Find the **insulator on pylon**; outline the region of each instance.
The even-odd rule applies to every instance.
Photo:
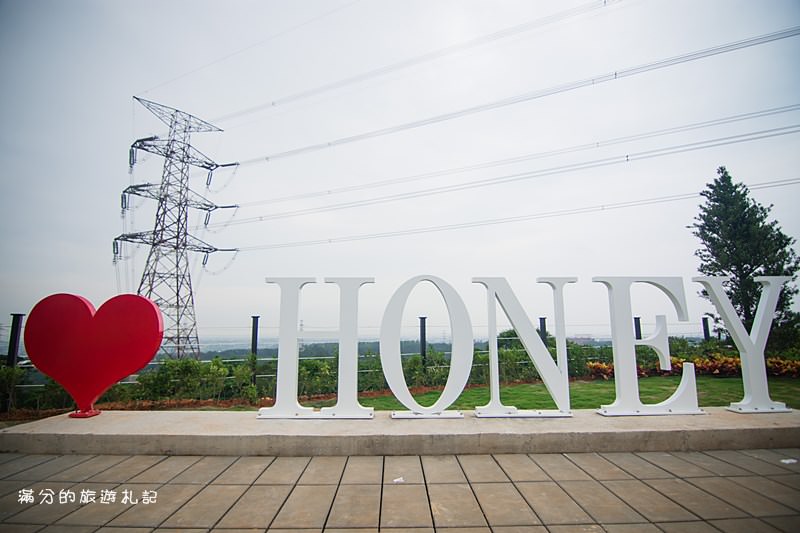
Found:
[[[116,260],[119,256],[119,241],[115,240],[114,240],[112,245],[114,258]]]
[[[123,193],[121,196],[121,208],[122,210],[126,210],[128,207],[128,200],[127,195]]]
[[[209,258],[209,254],[210,253],[206,252],[202,261],[202,266],[206,266]]]
[[[207,211],[205,216],[204,225],[207,227],[210,221],[211,212],[209,211]]]
[[[136,161],[136,149],[132,146],[129,150],[129,167],[131,168],[135,165]]]
[[[206,186],[209,187],[210,187],[212,181],[213,175],[213,169],[208,171]]]

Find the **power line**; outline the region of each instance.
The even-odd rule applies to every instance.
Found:
[[[429,62],[516,35],[572,18],[623,0],[596,0],[547,16],[499,30],[495,32],[435,50],[394,63],[349,77],[298,92],[264,103],[218,117],[215,121],[220,122],[266,109],[286,104],[382,76],[401,70]]]
[[[800,110],[800,104],[789,105],[698,122],[603,140],[579,144],[547,151],[530,153],[503,159],[489,161],[406,176],[381,180],[368,183],[302,193],[280,197],[241,203],[238,207],[243,208],[311,198],[365,190],[418,181],[436,177],[478,170],[583,151],[619,144],[720,125],[769,116]]]
[[[243,252],[331,244],[420,234],[463,229],[567,216],[659,204],[684,200],[700,197],[700,192],[662,196],[644,199],[560,210],[511,217],[507,217],[435,226],[430,226],[385,232],[355,235],[323,239],[260,245],[238,248]],[[756,190],[800,184],[800,177],[752,184],[747,187],[752,190]]]
[[[294,31],[341,10],[347,8],[361,0],[354,0],[350,2],[311,18],[291,27],[273,34],[257,42],[220,57],[202,65],[182,73],[174,77],[160,83],[146,90],[141,92],[141,95],[170,84],[183,78],[229,59]],[[219,119],[212,119],[212,121],[219,121]]]
[[[525,172],[424,189],[317,207],[245,218],[209,226],[229,226],[263,222],[278,219],[319,213],[411,199],[507,183],[544,177],[569,172],[591,169],[704,149],[791,134],[800,133],[800,124],[793,125],[735,135],[623,154],[616,156]]]
[[[253,158],[240,162],[240,164],[248,164],[268,162],[277,159],[295,156],[332,147],[373,138],[451,120],[473,114],[497,109],[508,106],[603,83],[721,54],[800,35],[800,25],[784,30],[675,56],[633,67],[629,67],[600,75],[522,94],[402,124],[327,141],[265,156]]]

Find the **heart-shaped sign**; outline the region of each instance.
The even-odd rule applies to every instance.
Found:
[[[159,349],[163,335],[163,321],[159,308],[150,300],[141,296],[130,294],[119,295],[108,300],[96,312],[92,304],[83,297],[69,294],[57,294],[46,297],[36,304],[30,313],[25,326],[24,340],[27,353],[32,363],[42,372],[61,384],[77,403],[78,411],[69,416],[86,417],[100,414],[92,405],[110,386],[147,365]]]

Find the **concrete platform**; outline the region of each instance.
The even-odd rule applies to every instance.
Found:
[[[33,454],[99,454],[318,456],[474,454],[683,451],[741,449],[794,448],[800,445],[800,412],[751,415],[736,414],[721,408],[707,408],[704,415],[680,416],[603,417],[590,410],[577,410],[571,419],[478,419],[469,411],[463,419],[423,420],[391,420],[389,412],[377,412],[374,420],[256,420],[256,412],[188,411],[108,411],[90,419],[72,419],[63,415],[0,430],[0,451]]]

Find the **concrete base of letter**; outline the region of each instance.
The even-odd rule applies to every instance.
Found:
[[[392,419],[389,411],[377,411],[373,420],[256,420],[256,412],[172,411],[104,411],[102,416],[85,419],[70,418],[65,414],[0,430],[0,452],[65,454],[274,455],[284,456],[331,455],[387,455],[592,452],[621,451],[667,451],[724,449],[793,448],[800,442],[800,411],[750,415],[731,412],[722,407],[710,407],[704,416],[604,417],[591,410],[572,410],[572,418],[477,418],[472,411],[465,411],[461,419]]]

